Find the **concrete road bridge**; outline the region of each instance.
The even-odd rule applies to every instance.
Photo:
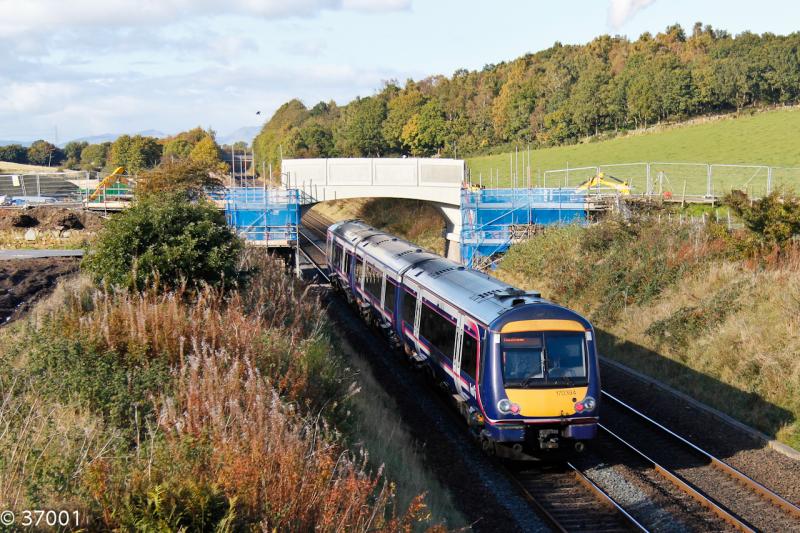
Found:
[[[459,260],[462,221],[461,204],[461,192],[466,179],[465,164],[463,160],[430,158],[333,158],[329,159],[283,159],[281,168],[283,185],[288,189],[298,189],[301,193],[301,203],[308,208],[316,203],[334,200],[360,198],[397,198],[427,201],[439,209],[446,223],[447,257]]]

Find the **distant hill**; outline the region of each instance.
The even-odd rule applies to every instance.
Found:
[[[242,127],[226,135],[218,135],[216,141],[221,145],[230,145],[240,141],[243,141],[250,145],[255,137],[259,132],[261,128],[258,126],[245,126],[247,127]]]
[[[21,145],[25,147],[29,147],[32,143],[29,141],[24,141],[12,140],[0,139],[0,146],[14,145],[15,144]]]

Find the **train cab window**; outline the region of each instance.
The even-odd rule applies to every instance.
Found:
[[[413,326],[415,321],[416,305],[417,297],[407,291],[403,291],[403,320],[410,325]]]
[[[477,340],[473,337],[465,330],[463,336],[461,363],[461,370],[471,377],[474,380],[476,376],[477,352],[478,348]]]
[[[504,383],[508,386],[528,387],[568,385],[573,386],[586,384],[586,364],[584,335],[580,333],[564,332],[528,332],[503,335],[501,339],[501,348]]]
[[[455,344],[456,326],[450,321],[426,305],[422,305],[420,323],[420,335],[428,341],[445,356],[452,359]]]
[[[365,291],[375,298],[376,300],[380,301],[381,297],[382,283],[383,274],[374,266],[368,263],[365,266],[365,276],[364,287]]]
[[[386,282],[386,291],[384,299],[384,309],[388,311],[393,314],[395,313],[396,295],[396,283],[391,279],[387,277]]]

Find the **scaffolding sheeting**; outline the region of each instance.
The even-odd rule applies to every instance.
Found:
[[[297,230],[300,218],[300,195],[297,189],[279,189],[244,187],[227,188],[224,193],[225,213],[229,225],[250,244],[273,247],[292,246],[297,240]]]
[[[573,188],[546,188],[504,189],[466,189],[462,191],[461,207],[462,221],[461,244],[461,258],[466,265],[475,267],[481,260],[506,251],[511,244],[528,233],[525,229],[557,224],[584,223],[588,218],[588,205],[585,191],[577,191]]]

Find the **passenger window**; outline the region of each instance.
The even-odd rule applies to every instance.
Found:
[[[465,330],[463,336],[462,354],[461,365],[461,369],[474,380],[476,375],[477,354],[478,346],[477,339],[471,336],[469,332]]]
[[[445,356],[452,359],[455,343],[456,326],[451,322],[427,305],[423,305],[421,311],[420,330],[420,334],[442,353]]]
[[[403,298],[403,319],[410,325],[414,326],[416,307],[416,296],[412,294],[407,291],[404,291]]]
[[[366,291],[378,301],[381,299],[382,279],[382,273],[371,264],[367,263],[366,265],[365,280],[364,286]]]
[[[395,311],[396,295],[396,286],[395,282],[387,277],[386,284],[386,291],[384,299],[384,309],[385,309],[394,315]]]
[[[355,278],[355,282],[357,286],[361,286],[362,275],[363,271],[364,265],[363,259],[360,257],[356,257],[356,265]]]
[[[353,255],[349,253],[345,253],[344,256],[344,260],[343,271],[346,277],[348,275],[350,271],[350,267],[352,256]]]

